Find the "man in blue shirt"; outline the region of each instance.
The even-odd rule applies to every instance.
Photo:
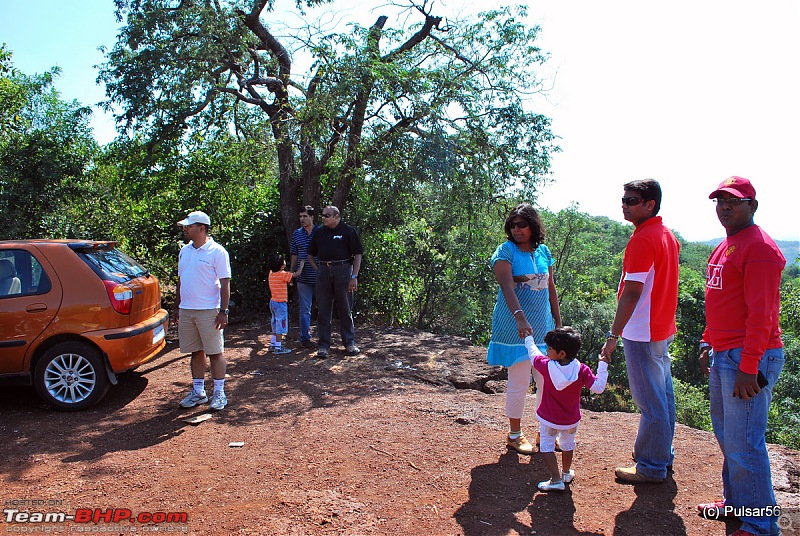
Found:
[[[294,232],[291,238],[290,245],[291,264],[290,271],[295,272],[299,261],[306,260],[302,273],[296,280],[299,297],[299,311],[300,343],[303,348],[311,348],[315,346],[311,339],[310,332],[312,304],[316,280],[316,269],[307,261],[308,247],[314,233],[318,226],[314,225],[314,207],[306,206],[299,211],[299,218],[301,227]]]

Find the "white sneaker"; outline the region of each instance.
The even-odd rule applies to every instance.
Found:
[[[199,404],[203,404],[208,402],[208,398],[205,391],[198,393],[192,389],[189,394],[181,401],[179,405],[184,408],[191,408],[196,406]]]
[[[575,476],[575,471],[571,469],[570,471],[562,473],[562,481],[565,483],[571,483],[573,480]]]
[[[537,488],[541,491],[565,491],[565,485],[563,481],[556,482],[552,482],[552,478],[551,480],[540,482],[538,483]]]
[[[225,393],[222,391],[214,391],[211,398],[210,409],[215,410],[220,410],[224,409],[228,402]]]

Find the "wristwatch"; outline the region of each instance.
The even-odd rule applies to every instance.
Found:
[[[351,279],[357,279],[358,277],[358,275],[357,274],[353,274],[352,276],[351,274]]]
[[[220,312],[224,313],[225,315],[229,315],[229,309],[225,309]]]
[[[606,335],[607,339],[613,339],[616,341],[618,341],[620,337],[620,335],[616,335],[614,334],[610,331],[608,331]]]

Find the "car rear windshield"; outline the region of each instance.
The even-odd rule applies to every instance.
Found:
[[[109,279],[118,282],[125,282],[135,278],[148,275],[148,271],[134,260],[120,250],[114,248],[112,249],[83,249],[78,251],[87,263],[97,272],[99,272],[103,279]]]

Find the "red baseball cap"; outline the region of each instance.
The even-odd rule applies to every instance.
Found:
[[[727,192],[739,198],[746,198],[755,199],[756,195],[755,189],[748,179],[737,176],[732,176],[721,182],[718,188],[709,195],[709,199],[712,199],[718,196],[721,192]]]

